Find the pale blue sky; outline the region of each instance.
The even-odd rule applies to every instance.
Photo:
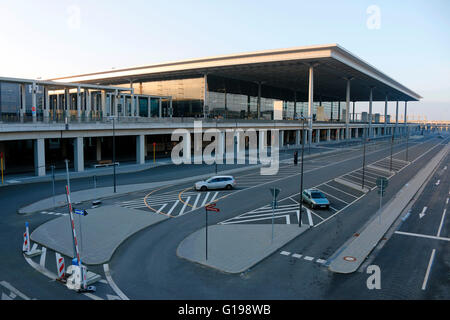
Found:
[[[0,5],[0,76],[44,78],[167,61],[258,50],[282,48],[316,44],[337,43],[425,98],[421,102],[409,103],[408,112],[414,115],[427,115],[428,119],[450,119],[450,0],[408,1],[367,1],[363,0],[345,1],[272,1],[261,0],[195,1],[159,1],[129,0],[63,1],[1,0]],[[380,10],[380,29],[369,29],[366,24],[371,15],[365,11],[372,5],[376,5]],[[357,105],[359,111],[366,108],[367,103],[361,103]],[[375,111],[381,111],[382,107],[376,104]],[[391,102],[390,111],[395,108]]]

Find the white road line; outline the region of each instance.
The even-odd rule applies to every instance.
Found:
[[[448,209],[444,209],[441,220],[439,228],[436,236],[439,237],[440,235],[443,224],[445,218],[446,210]]]
[[[291,197],[288,198],[296,203],[294,204],[297,205],[299,204],[299,202]]]
[[[193,205],[192,210],[195,210],[197,208],[197,204],[200,198],[201,194],[199,193],[196,198]]]
[[[430,272],[433,262],[435,254],[435,249],[433,249],[431,254],[428,266],[426,272],[422,287],[422,290],[425,290],[426,288],[426,287]]]
[[[398,231],[395,231],[396,234],[406,235],[409,236],[413,236],[417,237],[433,239],[437,240],[450,241],[450,238],[442,237],[433,236],[421,234]]]
[[[22,299],[26,300],[30,300],[30,298],[11,285],[11,284],[5,281],[1,281],[0,284],[2,286],[10,291],[16,295],[21,297]]]
[[[311,211],[307,208],[306,208],[308,219],[309,224],[311,227],[314,226],[311,214]]]
[[[450,203],[449,202],[449,198],[446,199],[446,204]]]
[[[43,267],[45,267],[46,255],[47,249],[46,247],[42,247],[41,255],[40,260],[40,265]]]
[[[201,207],[205,206],[206,203],[209,196],[210,192],[207,192],[207,193],[201,205]]]
[[[162,205],[158,210],[159,211],[155,212],[159,214],[167,205],[167,202],[166,204]]]
[[[184,212],[188,203],[189,203],[191,197],[188,197],[184,203],[184,204],[181,211],[180,212],[178,216],[184,215],[183,214]]]
[[[299,259],[303,256],[301,254],[297,254],[295,253],[291,255],[293,256],[292,257]]]
[[[304,259],[305,260],[310,261],[314,260],[314,257],[309,256],[305,256]]]
[[[211,199],[210,202],[211,203],[215,200],[219,193],[220,192],[216,192]]]
[[[323,264],[327,261],[325,260],[321,259],[317,259],[316,262],[322,264]]]
[[[86,296],[92,299],[93,300],[104,300],[104,299],[100,297],[95,295],[88,292],[84,293],[82,293]]]
[[[419,215],[420,219],[424,217],[422,216],[425,216],[425,212],[427,211],[427,207],[425,206],[422,211]]]
[[[325,183],[321,185],[326,185],[326,186],[336,190],[340,192],[355,198],[357,198],[357,196],[350,194],[339,189],[332,186],[327,183]]]
[[[440,180],[438,180],[435,185],[438,186],[440,184]]]
[[[107,264],[105,264],[103,265],[106,278],[110,286],[116,294],[117,295],[123,300],[129,300],[129,299],[118,287],[113,280],[110,274],[109,265]]]
[[[177,200],[171,208],[169,212],[168,211],[168,215],[170,215],[178,204],[179,202],[179,200]]]
[[[334,198],[339,201],[344,203],[346,205],[349,203],[345,201],[340,199],[339,198],[328,193],[316,187],[316,189],[317,189],[322,192],[333,198]]]
[[[237,220],[233,221],[235,218],[221,222],[220,224],[236,224],[240,223],[249,222],[259,221],[272,219],[272,216],[270,215],[265,216],[267,217],[259,218],[244,220]],[[286,215],[275,215],[274,218],[276,219],[286,217]]]
[[[281,251],[280,254],[283,255],[288,256],[292,253],[285,251]]]

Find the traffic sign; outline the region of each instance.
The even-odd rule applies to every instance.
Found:
[[[87,211],[82,209],[75,209],[74,213],[79,215],[86,216],[88,215]]]
[[[379,188],[384,189],[388,186],[388,179],[385,177],[378,177],[376,181],[376,184]]]
[[[220,209],[218,208],[216,208],[216,203],[212,203],[206,206],[205,207],[206,211],[209,211],[220,212]]]

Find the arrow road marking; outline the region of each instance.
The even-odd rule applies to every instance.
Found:
[[[420,219],[422,219],[425,215],[426,210],[427,212],[427,207],[425,206],[422,211],[419,215]]]
[[[435,185],[438,186],[440,184],[440,180],[438,180]]]

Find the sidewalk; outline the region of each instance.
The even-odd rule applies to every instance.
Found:
[[[181,242],[177,249],[177,255],[181,258],[229,273],[239,273],[244,272],[267,257],[310,228],[306,225],[302,226],[286,224],[274,224],[274,237],[272,242],[271,224],[242,224],[240,225],[213,225],[208,228],[208,260],[206,260],[206,240],[205,227],[191,234]]]
[[[447,153],[449,149],[449,145],[447,145],[421,170],[383,207],[381,212],[377,216],[372,219],[362,232],[350,242],[345,244],[339,249],[335,253],[329,266],[329,270],[333,272],[346,274],[355,272],[378,243],[421,187]]]

